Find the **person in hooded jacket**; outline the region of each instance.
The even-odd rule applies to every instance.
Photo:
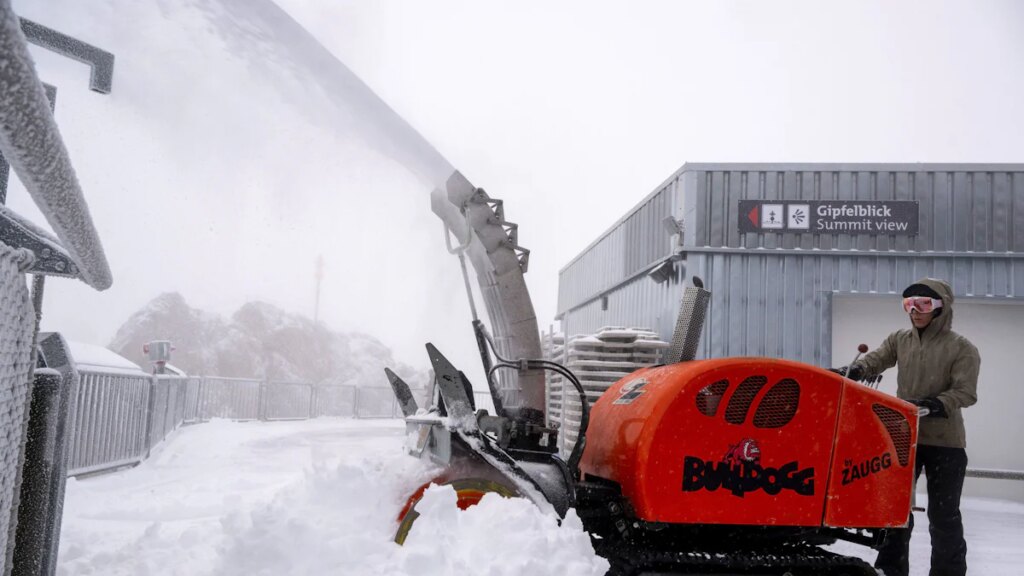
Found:
[[[903,294],[903,308],[908,313],[912,327],[891,333],[879,347],[848,367],[847,376],[854,380],[873,378],[894,365],[898,366],[897,396],[930,411],[920,420],[915,470],[916,479],[924,469],[926,474],[928,499],[927,510],[931,540],[931,576],[964,576],[966,572],[966,544],[959,505],[967,464],[965,428],[961,410],[976,403],[980,358],[977,348],[963,336],[952,331],[953,295],[950,285],[941,280],[925,278],[907,287]],[[906,576],[909,571],[909,543],[914,521],[911,513],[907,528],[891,531],[879,552],[875,566],[889,576]]]

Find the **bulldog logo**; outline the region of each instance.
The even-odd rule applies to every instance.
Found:
[[[731,446],[723,458],[723,462],[731,464],[740,464],[745,462],[755,464],[760,464],[760,458],[761,452],[759,447],[753,439],[745,439],[740,442]]]

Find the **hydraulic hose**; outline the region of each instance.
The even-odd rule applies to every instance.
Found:
[[[488,383],[492,381],[493,375],[499,368],[507,368],[519,370],[526,369],[534,369],[549,370],[560,374],[571,382],[578,393],[581,404],[581,420],[577,438],[569,457],[567,465],[577,479],[579,475],[578,467],[586,444],[586,434],[589,424],[589,403],[581,383],[574,374],[563,366],[557,363],[544,360],[525,360],[517,363],[513,363],[498,357],[499,363],[494,365],[487,373]]]

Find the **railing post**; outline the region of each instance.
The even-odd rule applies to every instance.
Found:
[[[148,393],[147,410],[146,414],[145,453],[144,459],[149,459],[153,444],[153,440],[154,419],[157,379],[156,375],[151,375],[149,380]]]
[[[269,384],[268,380],[265,379],[260,382],[258,390],[257,409],[257,419],[260,421],[267,421],[267,396]]]
[[[358,419],[360,418],[359,405],[359,386],[353,386],[354,393],[353,394],[353,414],[354,418]]]
[[[312,419],[318,417],[317,410],[317,402],[318,398],[319,386],[313,383],[309,383],[310,394],[308,415],[308,419]]]
[[[56,549],[59,536],[60,516],[62,512],[65,465],[63,458],[63,440],[57,435],[63,430],[66,413],[62,413],[62,375],[54,369],[36,369],[31,390],[30,412],[25,439],[24,456],[13,560],[12,576],[46,576],[55,572]]]
[[[205,422],[209,419],[206,414],[207,396],[208,396],[207,387],[207,377],[203,375],[200,379],[198,389],[196,413],[196,420],[200,423]]]

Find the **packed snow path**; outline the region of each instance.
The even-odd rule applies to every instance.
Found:
[[[322,420],[269,423],[216,421],[177,430],[138,468],[68,482],[58,574],[151,575],[432,575],[586,576],[603,574],[607,564],[594,555],[588,539],[574,515],[560,526],[525,501],[486,497],[478,507],[457,514],[451,490],[430,490],[421,506],[425,516],[417,521],[405,548],[391,543],[396,516],[406,494],[431,475],[429,469],[403,452],[404,426],[400,421]],[[978,499],[963,503],[972,574],[1017,574],[1024,563],[1024,504]],[[927,575],[927,521],[921,513],[912,546],[912,575]],[[856,546],[839,545],[843,551],[873,558],[873,553]]]

